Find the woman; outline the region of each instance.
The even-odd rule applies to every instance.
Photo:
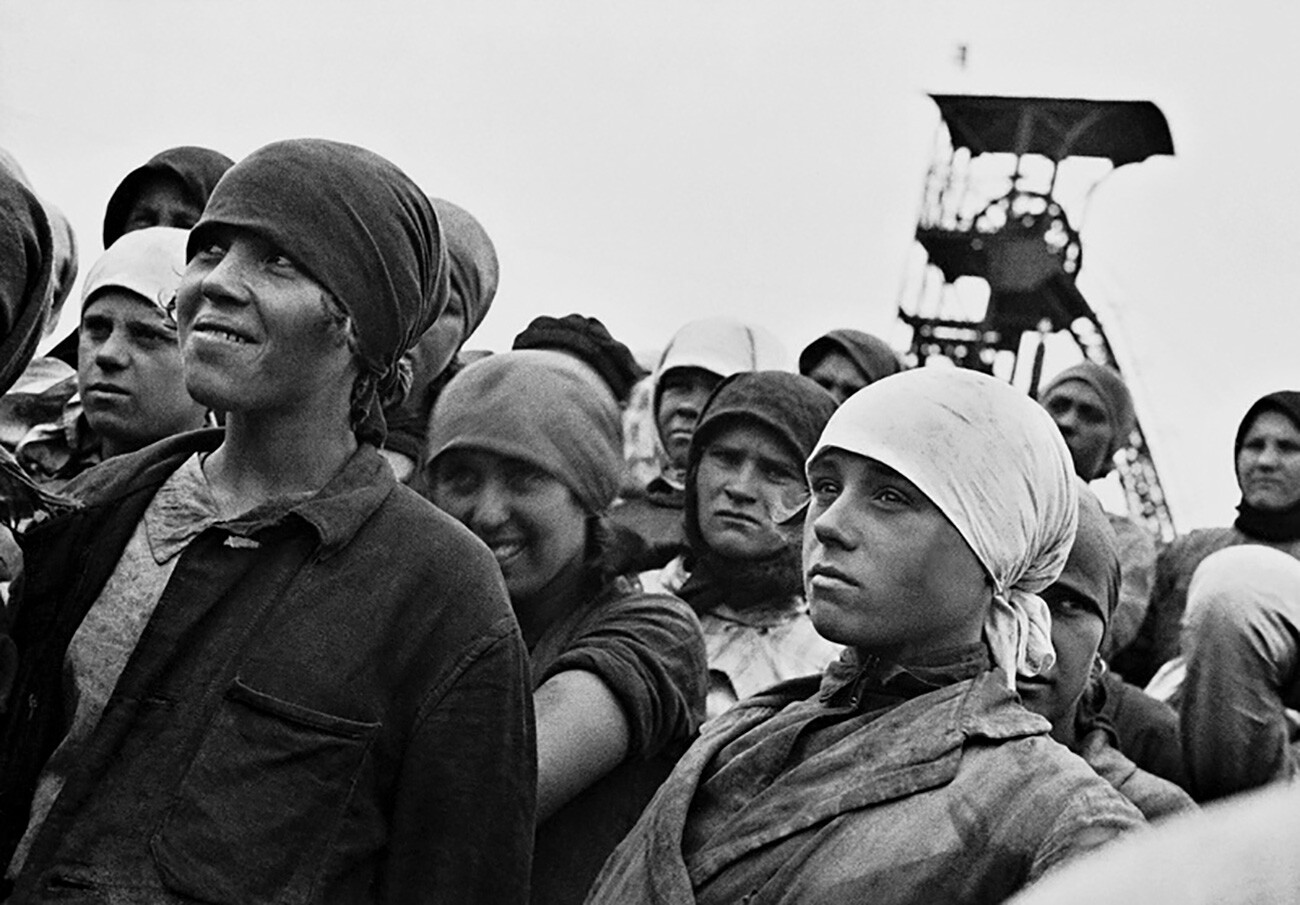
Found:
[[[1037,594],[1060,573],[1074,536],[1077,504],[1068,453],[1051,419],[1021,392],[990,377],[964,370],[927,368],[894,376],[856,392],[831,418],[806,466],[812,496],[804,528],[804,566],[812,618],[819,632],[851,649],[820,679],[794,681],[741,704],[706,726],[639,822],[606,864],[589,900],[594,903],[867,901],[881,903],[1000,901],[1056,864],[1143,823],[1140,814],[1081,761],[1049,738],[1047,722],[1019,705],[1014,675],[1047,669],[1052,659],[1045,606]]]
[[[1159,554],[1150,606],[1137,638],[1122,657],[1117,657],[1113,666],[1131,682],[1146,683],[1162,665],[1171,662],[1180,652],[1183,617],[1192,576],[1201,562],[1214,552],[1232,546],[1254,544],[1272,547],[1300,560],[1300,391],[1279,391],[1265,395],[1252,404],[1239,424],[1234,443],[1234,465],[1241,498],[1234,523],[1227,527],[1198,529],[1176,538]]]
[[[217,182],[234,163],[231,159],[217,151],[197,146],[179,146],[162,151],[126,175],[115,189],[106,207],[102,233],[104,248],[109,248],[123,233],[152,226],[168,226],[188,230],[197,222]]]
[[[856,391],[875,381],[902,371],[904,367],[897,354],[886,342],[878,337],[853,329],[836,329],[811,342],[800,354],[798,364],[799,373],[807,376],[830,393],[840,405]]]
[[[467,367],[450,382],[436,406],[431,423],[430,487],[433,501],[479,536],[496,557],[529,650],[536,710],[538,750],[538,823],[532,883],[533,903],[580,902],[605,857],[632,824],[695,731],[703,711],[704,653],[698,623],[689,608],[672,596],[642,593],[638,584],[607,559],[605,514],[615,498],[622,471],[620,423],[616,404],[589,367],[558,351],[524,350],[494,355]]]
[[[364,149],[319,139],[268,144],[228,171],[191,234],[176,306],[186,388],[199,403],[226,413],[225,431],[190,432],[104,462],[69,485],[83,508],[39,525],[24,536],[25,584],[17,603],[15,637],[22,655],[15,717],[4,726],[0,827],[19,902],[74,895],[95,900],[195,901],[518,902],[526,897],[535,766],[524,648],[492,559],[475,538],[395,480],[374,445],[380,399],[398,381],[396,362],[446,304],[446,256],[439,224],[423,193],[394,164]]]
[[[691,549],[659,572],[643,574],[643,583],[682,596],[700,616],[707,646],[709,670],[709,718],[719,715],[737,702],[781,681],[822,671],[842,650],[814,630],[803,594],[799,530],[786,524],[808,501],[802,465],[836,406],[831,396],[807,378],[777,370],[738,373],[722,382],[703,408],[688,457],[685,496],[685,533]]]
[[[1196,808],[1190,797],[1177,785],[1140,767],[1119,731],[1102,712],[1110,687],[1102,683],[1101,647],[1119,603],[1121,570],[1114,533],[1099,502],[1081,480],[1079,484],[1079,518],[1077,534],[1061,576],[1041,594],[1051,614],[1051,637],[1056,663],[1036,677],[1018,677],[1017,689],[1026,707],[1052,723],[1051,737],[1079,755],[1151,821]],[[1165,757],[1181,762],[1176,733],[1166,740],[1173,743]]]

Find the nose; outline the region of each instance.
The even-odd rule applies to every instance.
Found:
[[[1273,443],[1265,443],[1259,452],[1256,457],[1256,465],[1268,468],[1272,468],[1277,466],[1279,461],[1278,451]]]
[[[857,545],[857,534],[849,529],[844,517],[846,513],[844,496],[841,496],[814,517],[811,523],[811,530],[816,540],[823,545],[843,549],[854,549]]]
[[[232,246],[217,262],[202,275],[199,287],[203,297],[210,300],[238,304],[248,304],[251,294],[248,276],[249,262],[237,246]]]
[[[731,498],[737,501],[753,502],[759,497],[755,485],[757,475],[754,463],[746,462],[728,473],[727,478],[723,485],[724,492]]]
[[[114,329],[95,350],[95,363],[102,371],[116,371],[124,369],[128,363],[130,353],[122,330]]]
[[[497,481],[487,480],[482,483],[472,503],[468,525],[477,534],[487,534],[499,528],[509,519],[508,497]]]

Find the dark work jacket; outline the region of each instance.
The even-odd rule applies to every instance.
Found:
[[[648,483],[644,495],[619,501],[610,512],[609,521],[615,531],[624,531],[637,542],[628,546],[621,560],[629,572],[640,572],[662,568],[677,556],[689,551],[684,524],[684,492],[677,489],[658,476]]]
[[[527,655],[491,553],[467,531],[395,481],[377,451],[364,445],[320,493],[278,515],[207,529],[186,547],[83,752],[31,848],[12,901],[109,902],[524,902],[528,894],[536,764]],[[190,454],[215,448],[222,435],[211,431],[182,435],[92,468],[71,486],[86,508],[39,525],[22,538],[27,567],[13,626],[22,661],[11,716],[3,727],[0,815],[5,861],[22,835],[38,772],[65,732],[62,667],[69,641],[115,567],[123,548],[158,488]]]

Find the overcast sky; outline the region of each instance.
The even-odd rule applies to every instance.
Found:
[[[797,350],[827,329],[850,325],[896,338],[895,315],[938,116],[926,93],[989,93],[1153,100],[1169,119],[1177,156],[1121,168],[1101,183],[1081,224],[1085,254],[1080,284],[1117,347],[1180,529],[1230,521],[1236,498],[1230,443],[1239,416],[1263,392],[1300,385],[1294,348],[1300,335],[1299,168],[1300,12],[1287,2],[891,3],[857,0],[720,0],[713,2],[342,0],[0,0],[0,143],[16,154],[40,191],[66,211],[79,235],[83,273],[98,253],[102,209],[119,178],[163,147],[201,143],[237,158],[273,139],[313,134],[366,145],[393,159],[430,192],[464,205],[484,223],[500,251],[503,281],[494,308],[470,346],[502,350],[535,314],[589,313],[637,351],[655,350],[683,321],[722,313],[761,322]]]

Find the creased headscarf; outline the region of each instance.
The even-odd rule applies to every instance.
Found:
[[[901,371],[904,367],[897,354],[885,341],[873,335],[853,329],[835,329],[813,341],[800,353],[798,365],[799,373],[806,375],[819,364],[828,352],[838,352],[848,358],[858,368],[868,384]]]
[[[697,368],[724,377],[743,371],[789,370],[789,355],[781,341],[765,329],[729,318],[715,317],[691,321],[679,328],[662,352],[654,376],[653,411],[658,412],[663,376],[677,368]]]
[[[204,207],[213,189],[222,176],[235,163],[229,157],[214,150],[195,146],[179,146],[162,151],[151,158],[144,164],[127,174],[114,191],[106,207],[102,236],[105,248],[109,247],[123,234],[129,214],[143,186],[151,179],[158,176],[167,176],[178,180],[191,200],[200,210]]]
[[[615,500],[623,471],[621,422],[617,406],[592,370],[564,353],[546,350],[519,350],[491,355],[464,368],[447,385],[434,408],[430,424],[431,445],[428,468],[434,469],[440,456],[454,449],[480,449],[526,462],[551,475],[569,488],[588,512],[603,515]]]
[[[1049,381],[1038,395],[1044,401],[1055,388],[1069,381],[1080,381],[1094,390],[1103,402],[1111,432],[1111,438],[1102,466],[1101,477],[1113,470],[1115,453],[1126,445],[1136,424],[1136,415],[1132,397],[1121,375],[1111,368],[1087,360],[1060,372]]]
[[[188,257],[192,258],[219,226],[247,229],[280,247],[343,306],[355,324],[363,370],[377,376],[378,396],[371,408],[370,428],[357,431],[366,439],[382,439],[384,426],[377,402],[402,398],[410,384],[410,367],[401,367],[401,358],[446,307],[449,295],[449,257],[438,218],[427,196],[402,170],[378,154],[356,146],[322,139],[296,139],[272,143],[250,154],[225,173],[213,191],[202,216],[189,235]]]
[[[30,361],[40,339],[51,306],[55,253],[52,234],[45,208],[40,199],[16,178],[0,167],[0,392],[8,390]]]
[[[870,385],[849,398],[831,418],[809,461],[831,446],[873,459],[898,471],[924,492],[960,533],[990,577],[994,597],[984,628],[994,663],[1006,671],[1008,687],[1014,689],[1016,674],[1037,675],[1054,663],[1048,608],[1038,593],[1060,576],[1076,534],[1078,506],[1075,478],[1068,449],[1050,416],[1024,393],[993,377],[963,369],[928,367],[905,372]]]
[[[117,288],[129,290],[166,312],[174,298],[186,265],[186,248],[189,230],[159,226],[125,233],[97,259],[88,272],[82,288],[83,311],[103,289]]]
[[[1272,542],[1282,542],[1300,539],[1300,502],[1283,510],[1264,510],[1251,506],[1243,497],[1238,506],[1238,515],[1234,525],[1248,536]],[[1234,469],[1249,430],[1261,413],[1268,411],[1275,411],[1284,415],[1300,431],[1300,391],[1278,391],[1263,396],[1251,406],[1239,424],[1234,441]]]

